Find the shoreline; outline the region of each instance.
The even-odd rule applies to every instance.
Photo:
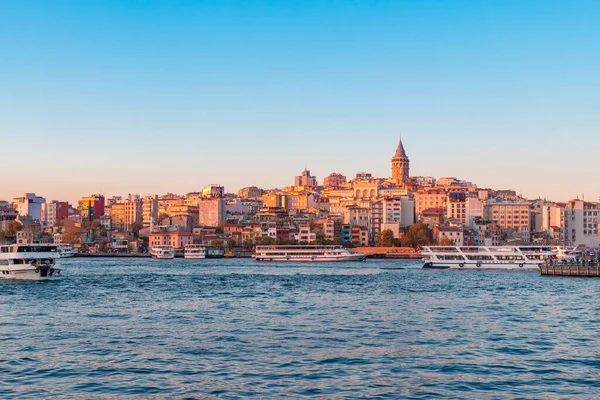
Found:
[[[73,256],[68,258],[151,258],[151,255],[148,253],[78,253]],[[208,257],[205,259],[220,258],[251,258],[251,255],[233,255],[235,256],[223,257]],[[176,254],[174,258],[184,258],[183,255]]]

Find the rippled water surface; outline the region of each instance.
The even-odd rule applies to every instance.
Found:
[[[262,398],[286,397],[345,398],[596,398],[600,393],[600,279],[542,277],[535,272],[421,270],[418,263],[386,260],[330,265],[258,264],[251,260],[178,260],[62,259],[63,273],[58,280],[38,282],[0,281],[0,398],[235,398],[251,396]]]

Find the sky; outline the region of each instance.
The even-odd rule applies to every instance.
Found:
[[[391,162],[400,134],[411,162],[411,175],[454,176],[484,187],[511,188],[528,197],[563,201],[578,196],[599,200],[600,90],[600,1],[467,1],[391,0],[233,1],[3,0],[0,7],[0,199],[9,199],[30,191],[47,198],[73,201],[92,192],[115,195],[197,191],[209,183],[223,184],[229,193],[250,185],[268,188],[289,186],[305,167],[320,181],[334,170],[351,178],[360,170],[382,177],[391,176]]]

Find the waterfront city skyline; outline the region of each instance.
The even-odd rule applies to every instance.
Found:
[[[360,170],[388,178],[390,152],[401,134],[411,157],[411,174],[438,177],[452,176],[471,181],[480,187],[511,188],[529,198],[544,197],[561,202],[579,195],[595,201],[600,195],[593,174],[600,166],[594,152],[600,143],[597,133],[600,122],[592,106],[598,103],[598,89],[595,15],[600,7],[592,2],[505,2],[501,3],[447,2],[441,5],[427,2],[279,3],[228,4],[191,2],[127,4],[108,1],[97,4],[62,1],[50,5],[39,2],[1,3],[0,12],[6,17],[1,31],[10,38],[0,44],[5,61],[0,67],[0,129],[3,148],[12,149],[0,158],[0,166],[7,172],[0,179],[0,199],[9,199],[31,191],[48,198],[74,201],[87,192],[114,195],[195,191],[212,182],[224,185],[228,193],[252,184],[265,189],[292,185],[294,176],[307,167],[320,181],[334,170],[351,178]]]

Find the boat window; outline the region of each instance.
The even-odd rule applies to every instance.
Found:
[[[469,255],[466,257],[470,260],[472,260],[483,261],[492,260],[492,257],[488,255]]]
[[[464,258],[462,256],[458,255],[438,255],[438,258],[441,260],[464,260]]]
[[[41,246],[37,245],[35,246],[13,246],[12,252],[24,253],[31,252],[55,252],[56,250],[56,246]]]

